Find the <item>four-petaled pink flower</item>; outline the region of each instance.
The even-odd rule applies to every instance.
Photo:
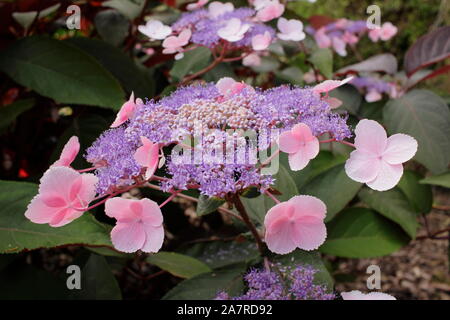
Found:
[[[379,292],[372,292],[365,294],[358,290],[352,290],[354,291],[346,292],[342,292],[341,295],[344,301],[345,300],[396,300],[396,298],[391,295],[385,293]]]
[[[113,128],[117,127],[124,123],[131,118],[134,114],[136,108],[136,104],[142,104],[142,100],[138,98],[135,102],[134,93],[132,92],[130,96],[129,100],[124,103],[118,113],[115,120],[111,125],[110,127]]]
[[[75,159],[78,154],[80,149],[80,145],[79,140],[77,136],[72,136],[64,146],[59,159],[53,163],[52,167],[61,166],[70,167],[71,164]]]
[[[269,46],[272,40],[272,38],[269,32],[266,31],[264,34],[260,34],[256,35],[252,38],[252,46],[253,50],[257,51],[266,50]]]
[[[295,196],[286,202],[279,203],[270,209],[265,216],[264,224],[266,229],[265,238],[265,242],[270,250],[278,254],[287,254],[298,248],[305,250],[313,250],[318,248],[326,240],[326,227],[323,221],[326,215],[326,206],[321,200],[315,197],[306,195]]]
[[[164,25],[161,21],[155,20],[150,20],[144,25],[142,25],[138,26],[138,31],[150,38],[152,40],[162,40],[164,39],[172,33],[172,30],[170,26],[168,26]]]
[[[288,153],[288,159],[291,170],[296,171],[300,170],[306,167],[310,160],[316,157],[319,152],[319,140],[312,133],[310,129],[306,124],[301,123],[295,125],[290,131],[286,131],[281,134],[279,138],[279,149],[284,152]]]
[[[237,18],[233,18],[229,20],[228,21],[225,26],[217,31],[217,33],[221,38],[226,40],[230,42],[235,42],[240,40],[244,38],[245,33],[249,30],[250,26],[249,24],[242,24],[241,20]]]
[[[117,197],[106,200],[105,209],[106,215],[115,218],[117,222],[111,233],[111,239],[114,246],[117,250],[130,253],[139,250],[146,252],[158,252],[162,246],[164,238],[163,219],[162,213],[157,203],[149,199],[133,200]]]
[[[155,172],[158,166],[159,162],[159,144],[151,142],[150,140],[142,136],[141,141],[143,145],[137,149],[134,155],[134,158],[138,164],[145,168],[146,168],[145,177],[147,180],[151,178]]]
[[[257,12],[256,16],[260,21],[265,22],[269,21],[276,18],[280,17],[283,13],[285,9],[284,5],[279,2],[279,0],[269,0],[265,2],[264,3],[261,9]]]
[[[279,39],[285,40],[300,41],[304,39],[305,38],[305,34],[303,31],[303,24],[300,20],[292,19],[288,20],[284,18],[280,18],[279,20],[278,18],[277,26],[280,31],[281,32],[277,34]]]
[[[211,3],[210,3],[208,7],[208,13],[211,18],[214,19],[228,12],[232,12],[234,10],[234,6],[231,2],[226,3],[218,2],[219,1],[215,1]]]
[[[189,40],[191,37],[192,33],[190,29],[183,29],[178,36],[171,36],[167,38],[163,41],[162,45],[164,48],[162,52],[165,54],[169,54],[178,53],[175,57],[176,60],[182,59],[183,55],[183,49],[182,47],[188,44]]]
[[[210,0],[200,0],[196,2],[188,4],[186,7],[187,10],[192,11],[200,8],[204,6]]]
[[[81,174],[69,167],[52,167],[46,171],[40,181],[39,192],[31,201],[25,213],[26,217],[33,222],[39,224],[48,224],[53,227],[58,227],[66,225],[81,216],[87,208],[89,203],[96,197],[95,186],[99,179],[92,174]]]
[[[368,35],[370,39],[374,42],[376,42],[381,39],[381,40],[386,41],[392,38],[397,32],[397,27],[395,26],[390,22],[385,22],[382,26],[374,29],[370,30]]]
[[[355,130],[355,149],[351,154],[345,165],[345,171],[350,178],[361,183],[365,183],[374,190],[383,191],[393,188],[399,181],[403,173],[403,163],[409,160],[415,155],[418,146],[416,140],[411,136],[404,134],[394,134],[388,138],[386,132],[382,126],[375,121],[364,119],[359,122]]]

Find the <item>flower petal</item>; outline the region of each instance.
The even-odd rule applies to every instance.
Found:
[[[371,154],[357,150],[351,152],[349,159],[345,162],[345,171],[348,177],[357,182],[365,183],[375,179],[380,169],[381,161],[376,157]]]
[[[286,254],[292,252],[297,246],[292,237],[293,227],[289,220],[282,217],[272,223],[271,228],[266,230],[265,241],[270,251],[279,254]]]
[[[71,164],[75,159],[78,154],[80,149],[80,145],[79,140],[77,136],[72,136],[65,145],[61,153],[60,158],[51,166],[70,166]]]
[[[367,186],[375,190],[380,191],[385,191],[390,189],[394,187],[400,180],[403,173],[403,168],[402,164],[397,164],[393,165],[389,164],[384,161],[380,161],[380,169],[376,177],[373,181],[366,182]]]
[[[131,210],[130,206],[133,202],[137,202],[140,200],[135,200],[127,199],[119,197],[113,197],[115,198],[108,199],[105,204],[105,212],[107,216],[115,218],[119,222],[127,223],[130,222],[135,221],[141,217],[136,215],[135,211]]]
[[[358,150],[362,150],[381,156],[385,150],[387,143],[387,137],[385,129],[377,122],[373,120],[363,119],[357,125],[355,129],[355,146]]]
[[[161,248],[163,244],[164,240],[164,229],[162,226],[156,227],[152,225],[145,223],[144,224],[144,228],[146,236],[146,239],[141,249],[144,252],[151,253],[149,252],[154,253],[158,252]]]
[[[300,150],[295,153],[291,154],[288,155],[288,160],[290,168],[293,171],[297,171],[301,170],[307,166],[310,160],[310,159],[307,155],[304,148],[300,148]]]
[[[301,145],[301,141],[299,140],[297,135],[295,135],[290,131],[286,131],[282,133],[281,133],[279,137],[279,148],[282,152],[289,153],[295,153],[299,150]]]
[[[327,235],[326,227],[323,221],[323,219],[312,216],[305,216],[307,217],[302,217],[296,220],[294,226],[294,231],[292,235],[294,241],[299,248],[307,251],[314,250],[324,243]]]
[[[146,239],[146,235],[144,229],[143,224],[138,222],[126,223],[122,223],[118,222],[116,226],[112,230],[111,235],[111,239],[113,244],[116,249],[120,251],[129,253],[134,252],[142,248],[144,244]]]
[[[387,139],[387,146],[384,152],[383,156],[383,160],[390,164],[400,164],[405,162],[409,160],[414,156],[417,151],[418,145],[417,141],[412,137],[408,135],[404,134],[394,134]]]
[[[299,217],[308,216],[314,217],[318,219],[324,219],[326,215],[326,206],[323,201],[313,196],[305,195],[298,195],[300,196],[295,196],[290,199],[288,203],[294,206],[295,211],[295,217]]]
[[[161,210],[159,206],[156,202],[146,198],[140,200],[143,210],[142,214],[142,218],[145,222],[146,223],[154,227],[158,227],[162,225],[163,221],[163,216]]]

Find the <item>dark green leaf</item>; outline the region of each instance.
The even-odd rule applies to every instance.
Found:
[[[343,102],[341,106],[335,110],[340,111],[347,111],[351,114],[356,115],[362,102],[362,97],[358,90],[353,86],[348,84],[341,87],[335,89],[330,92],[329,96],[339,99]]]
[[[389,219],[400,225],[410,237],[415,238],[418,225],[416,212],[411,207],[405,195],[397,188],[382,192],[376,191],[365,187],[358,194],[362,201]]]
[[[331,50],[327,48],[320,48],[313,52],[309,60],[313,63],[316,68],[327,78],[331,79],[332,78],[333,68],[333,56]]]
[[[175,61],[174,65],[170,72],[171,77],[172,77],[174,82],[178,82],[182,80],[186,75],[199,71],[208,65],[210,60],[211,52],[208,48],[200,47],[193,50],[189,51],[185,53],[183,58],[179,60]]]
[[[119,49],[103,41],[82,37],[76,37],[74,38],[70,38],[66,41],[76,46],[97,59],[97,61],[115,77],[129,93],[134,92],[136,97],[152,97],[155,92],[155,85],[153,79],[151,79],[148,69],[141,70],[136,63]]]
[[[191,278],[203,273],[209,272],[213,271],[206,264],[199,260],[189,256],[173,252],[159,252],[152,255],[147,258],[146,261],[152,264],[157,266],[162,269],[167,271],[175,276],[183,278]]]
[[[399,228],[384,217],[369,209],[363,208],[349,208],[340,213],[336,218],[327,225],[328,236],[326,241],[318,250],[324,253],[341,257],[360,258],[366,258],[387,255],[399,249],[410,241],[408,236]]]
[[[4,130],[7,127],[22,113],[32,108],[35,102],[34,99],[27,99],[23,100],[18,100],[11,104],[4,106],[0,106],[0,131]]]
[[[221,205],[225,203],[226,202],[222,199],[214,197],[209,197],[204,195],[200,195],[199,199],[198,197],[198,202],[196,211],[198,216],[200,216],[208,214],[216,211]]]
[[[0,212],[0,253],[6,253],[19,252],[25,249],[30,250],[43,247],[52,247],[70,244],[83,244],[111,246],[110,237],[110,227],[101,223],[97,222],[93,216],[87,213],[70,224],[58,228],[54,228],[47,225],[35,224],[28,220],[24,215],[28,204],[37,192],[38,186],[32,183],[5,181],[0,181],[0,206],[2,209]]]
[[[95,26],[102,39],[111,44],[115,46],[118,46],[123,43],[128,34],[130,26],[130,23],[125,16],[124,16],[118,11],[114,9],[109,9],[98,12],[94,20]]]
[[[85,265],[81,270],[81,289],[73,289],[71,293],[71,299],[94,300],[120,300],[122,297],[119,286],[113,274],[109,265],[104,257],[96,254],[91,254]]]
[[[327,215],[325,221],[329,221],[351,201],[358,192],[361,187],[361,183],[356,182],[347,177],[345,172],[344,165],[342,164],[336,166],[325,172],[317,176],[303,187],[300,191],[300,194],[311,195],[320,199],[327,205]]]
[[[76,47],[64,41],[60,41],[41,36],[32,36],[18,40],[0,54],[0,69],[20,84],[33,90],[44,96],[51,98],[61,103],[83,104],[118,109],[124,101],[124,93],[116,79],[93,58]]]
[[[450,160],[450,114],[449,109],[444,100],[432,92],[425,90],[413,90],[398,99],[390,100],[386,105],[383,112],[383,116],[386,127],[391,134],[396,133],[404,133],[413,136],[418,142],[418,150],[414,158],[423,164],[435,174],[441,173],[446,170]]]
[[[191,256],[205,263],[209,266],[214,269],[220,268],[234,264],[241,263],[249,264],[259,258],[259,253],[254,242],[250,241],[244,241],[240,242],[236,241],[212,241],[210,242],[197,243],[182,252],[185,254]]]
[[[168,292],[163,298],[165,300],[210,300],[215,298],[219,292],[224,291],[233,296],[241,295],[243,288],[243,279],[242,277],[246,269],[244,265],[237,265],[229,268],[202,274],[190,279],[185,280]]]
[[[446,172],[446,173],[440,175],[434,176],[429,176],[419,182],[422,184],[428,184],[441,186],[446,188],[450,188],[450,172]]]
[[[415,172],[411,171],[404,171],[403,175],[398,185],[398,187],[406,196],[409,202],[412,206],[415,211],[419,213],[427,213],[431,210],[433,197],[431,187],[427,185],[420,184],[420,180],[424,177]]]

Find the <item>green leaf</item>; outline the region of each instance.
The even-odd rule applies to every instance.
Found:
[[[114,9],[109,9],[98,12],[94,19],[95,26],[102,39],[107,42],[115,46],[118,46],[122,44],[128,35],[130,27],[130,23],[127,18],[118,11]]]
[[[450,188],[450,172],[446,172],[446,173],[440,175],[434,176],[429,176],[419,182],[422,184],[428,184],[440,186],[447,188]]]
[[[52,247],[71,244],[84,244],[104,246],[112,246],[110,239],[110,227],[99,222],[91,215],[87,213],[70,224],[57,228],[53,228],[48,225],[38,224],[33,223],[24,216],[27,206],[38,190],[38,185],[24,182],[0,181],[0,206],[2,209],[0,212],[0,253],[11,253],[45,247]]]
[[[213,269],[216,269],[235,264],[249,264],[259,259],[260,257],[259,252],[254,242],[252,241],[213,241],[207,242],[197,243],[182,251],[182,253],[193,257],[203,262]]]
[[[417,215],[410,205],[405,195],[397,188],[382,192],[372,190],[372,189],[365,187],[358,194],[361,200],[384,216],[400,225],[411,238],[415,238],[416,233],[418,226]]]
[[[381,100],[379,101],[369,103],[367,102],[363,102],[359,109],[359,118],[375,120],[375,121],[382,122],[383,112],[383,108],[385,104],[385,101]]]
[[[224,291],[233,296],[241,295],[243,288],[243,279],[242,277],[246,269],[245,265],[238,265],[225,269],[218,270],[210,273],[205,273],[189,279],[185,280],[169,291],[162,299],[167,300],[210,300],[215,298],[219,292]]]
[[[399,249],[408,243],[409,239],[403,231],[384,217],[369,209],[363,208],[349,208],[340,213],[336,218],[327,225],[328,236],[326,241],[318,250],[324,253],[341,257],[358,258],[366,258],[387,255]]]
[[[74,38],[70,38],[66,41],[76,46],[90,55],[97,59],[97,61],[115,77],[128,92],[134,92],[136,97],[152,97],[155,92],[155,84],[148,73],[148,69],[141,70],[136,63],[119,49],[103,41],[84,37],[76,37]]]
[[[182,80],[186,75],[199,71],[208,65],[211,57],[211,52],[208,48],[200,47],[193,50],[189,51],[185,53],[183,58],[179,60],[175,61],[174,65],[170,72],[171,77],[172,77],[174,82],[178,82]]]
[[[309,60],[313,63],[313,64],[326,78],[331,79],[333,75],[333,56],[331,50],[327,48],[320,48],[315,51],[312,54]]]
[[[427,213],[431,210],[433,197],[431,187],[427,185],[420,184],[420,180],[424,177],[415,172],[407,170],[408,171],[404,171],[403,175],[397,187],[403,192],[412,206],[415,211],[419,213]]]
[[[277,77],[286,82],[295,85],[302,85],[304,82],[303,77],[303,73],[301,69],[295,66],[291,66],[280,71],[276,72]]]
[[[315,196],[323,201],[327,207],[327,215],[325,221],[329,221],[351,201],[358,192],[362,184],[349,179],[345,172],[344,165],[340,164],[315,177],[315,178],[301,188],[300,194]]]
[[[398,99],[391,100],[387,103],[383,111],[383,119],[388,130],[391,134],[398,133],[404,133],[413,136],[418,142],[418,150],[414,158],[424,165],[435,174],[438,174],[446,171],[450,160],[450,112],[448,107],[444,100],[432,92],[427,90],[413,90]]]
[[[298,190],[301,190],[304,185],[315,177],[324,172],[332,168],[337,165],[341,164],[345,162],[347,158],[342,155],[334,155],[331,151],[322,150],[316,158],[312,159],[309,163],[304,169],[297,171],[290,171],[289,173],[295,182]],[[281,163],[286,167],[284,168],[289,168],[288,155],[284,153],[281,153],[279,158]]]
[[[35,100],[33,99],[25,99],[23,100],[18,100],[11,104],[4,106],[0,106],[0,132],[6,128],[22,113],[30,109],[34,106]]]
[[[241,199],[247,210],[250,217],[255,221],[262,225],[264,222],[264,218],[268,210],[273,207],[276,203],[266,195],[261,195],[255,198],[246,198],[242,197]],[[294,181],[285,167],[280,163],[278,172],[275,176],[275,183],[272,187],[282,193],[276,196],[279,201],[286,201],[294,196],[299,194],[296,185]]]
[[[70,299],[93,300],[121,300],[122,297],[120,288],[113,274],[109,265],[104,257],[96,254],[90,254],[90,255],[86,263],[81,270],[81,289],[77,290],[72,290]]]
[[[74,46],[65,41],[60,41],[41,36],[24,37],[14,43],[0,54],[0,70],[7,74],[18,83],[33,90],[42,95],[53,99],[60,103],[92,105],[115,109],[119,109],[124,101],[124,93],[116,79],[93,58]]]
[[[351,114],[356,115],[359,109],[362,102],[362,97],[358,90],[353,86],[348,84],[341,87],[335,89],[330,92],[329,96],[336,98],[342,101],[343,103],[336,111],[342,111],[346,110]]]
[[[314,283],[326,286],[330,291],[333,290],[334,282],[332,277],[325,266],[321,258],[319,253],[316,251],[309,251],[309,252],[297,249],[295,251],[289,254],[285,255],[279,255],[274,258],[272,262],[280,263],[284,266],[290,266],[294,267],[298,265],[305,265],[313,267],[317,271],[314,277]]]
[[[109,0],[102,3],[102,6],[116,9],[130,20],[132,20],[138,17],[141,12],[144,8],[145,2],[144,0]]]
[[[173,252],[159,252],[152,255],[147,258],[146,261],[152,264],[157,266],[162,269],[167,271],[173,275],[178,277],[185,278],[191,278],[203,273],[212,272],[211,268],[201,261],[192,257],[185,255]]]
[[[221,205],[225,203],[226,202],[222,199],[214,197],[209,197],[204,195],[200,195],[198,199],[198,202],[196,211],[198,216],[206,215],[210,213],[215,212]]]
[[[207,81],[208,82],[216,82],[222,78],[225,77],[230,77],[235,79],[236,75],[233,69],[229,63],[220,63],[215,67],[211,70],[206,73],[202,76],[203,80]]]

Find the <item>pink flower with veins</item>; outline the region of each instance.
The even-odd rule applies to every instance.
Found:
[[[79,140],[77,136],[72,136],[64,146],[59,159],[54,163],[53,163],[51,167],[61,166],[70,167],[71,164],[75,159],[78,154],[80,149],[80,145]]]
[[[190,29],[183,29],[178,36],[171,36],[167,38],[163,41],[162,45],[164,48],[162,52],[165,54],[182,53],[183,49],[182,47],[188,44],[191,37],[192,33]]]
[[[204,6],[210,0],[200,0],[196,2],[188,4],[186,7],[187,10],[192,11],[200,8]]]
[[[31,201],[25,213],[26,217],[33,222],[39,224],[48,224],[53,227],[60,227],[65,225],[80,217],[94,198],[96,194],[95,190],[95,186],[99,179],[92,174],[81,174],[69,167],[52,167],[46,171],[40,181],[39,192]]]
[[[160,148],[158,143],[154,143],[145,137],[141,136],[141,141],[143,145],[137,149],[134,155],[134,158],[138,164],[145,168],[146,168],[145,177],[146,180],[150,179],[153,175],[158,167],[159,161],[159,152]]]
[[[111,233],[111,239],[115,248],[120,251],[130,253],[139,250],[149,253],[151,252],[155,253],[159,251],[162,246],[164,239],[163,218],[161,210],[156,202],[149,199],[134,200],[115,197],[106,201],[105,206],[105,213],[110,217],[115,218],[117,222]]]
[[[295,196],[286,202],[281,202],[270,209],[267,213],[264,220],[265,231],[265,241],[269,249],[273,252],[279,254],[287,254],[298,248],[305,250],[313,250],[318,248],[326,239],[326,227],[323,221],[326,215],[326,206],[321,200],[315,197],[306,195]]]
[[[218,90],[223,96],[228,97],[232,96],[232,95],[240,93],[244,88],[250,88],[252,87],[248,85],[243,82],[238,82],[233,79],[229,77],[222,77],[216,84],[216,86]]]
[[[326,34],[325,29],[323,26],[322,28],[318,29],[314,35],[315,40],[319,48],[329,48],[331,45],[331,39]]]
[[[279,18],[277,24],[278,28],[281,32],[277,34],[278,38],[282,39],[283,40],[300,41],[304,39],[305,38],[305,34],[303,31],[303,24],[300,20],[292,19],[288,20],[284,18]]]
[[[216,1],[209,4],[208,9],[209,16],[213,19],[215,19],[220,16],[228,12],[232,12],[234,10],[234,6],[231,2],[225,3],[224,3]]]
[[[237,18],[233,18],[229,20],[228,20],[225,26],[217,31],[217,35],[218,34],[220,38],[224,39],[230,42],[236,42],[242,39],[247,31],[249,30],[250,26],[249,24],[242,24],[241,20]]]
[[[396,34],[398,30],[396,26],[395,26],[390,22],[385,22],[381,27],[370,30],[368,35],[370,39],[374,42],[376,42],[381,39],[381,40],[386,41],[392,38]]]
[[[355,150],[350,154],[350,158],[346,161],[345,168],[346,174],[352,179],[358,182],[365,183],[371,188],[378,191],[384,191],[393,188],[399,181],[403,173],[403,163],[409,160],[415,155],[418,145],[416,140],[411,136],[404,134],[394,134],[388,138],[386,132],[382,126],[375,121],[364,119],[359,122],[355,130]]]
[[[245,66],[258,66],[262,63],[261,58],[258,54],[254,53],[252,53],[243,58],[242,64]]]
[[[397,300],[396,298],[391,295],[385,293],[379,292],[372,292],[365,294],[358,290],[352,290],[354,291],[346,292],[342,292],[341,295],[344,301],[345,300]]]
[[[272,38],[269,32],[266,31],[264,34],[259,34],[254,36],[251,41],[253,50],[257,51],[266,50],[269,46],[272,40]]]
[[[111,124],[110,128],[114,128],[119,126],[131,118],[134,114],[136,108],[136,104],[143,104],[142,100],[138,98],[135,101],[134,94],[133,92],[132,92],[128,101],[123,104],[116,117],[115,121]]]
[[[266,2],[265,2],[262,8],[263,9],[258,10],[257,15],[256,13],[256,18],[263,22],[266,22],[279,17],[284,13],[285,8],[283,4],[279,3],[279,1],[277,0],[270,0]]]
[[[301,123],[295,125],[290,131],[286,131],[281,134],[279,138],[279,149],[283,152],[289,153],[288,158],[291,170],[296,171],[300,170],[306,167],[310,160],[316,157],[319,152],[319,140],[312,133],[310,129],[306,124]]]

